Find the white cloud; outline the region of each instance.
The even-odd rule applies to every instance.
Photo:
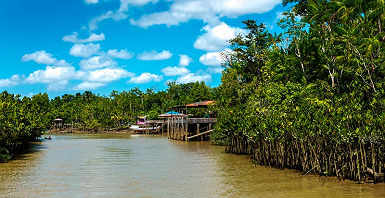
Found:
[[[211,4],[211,5],[214,9],[220,16],[235,17],[241,16],[247,14],[251,14],[264,13],[269,11],[273,9],[276,5],[281,4],[281,0],[210,0]]]
[[[187,55],[179,55],[180,57],[179,66],[188,66],[192,61],[192,59]]]
[[[222,22],[221,24],[214,27],[206,26],[202,29],[206,32],[203,35],[199,36],[197,40],[195,41],[194,46],[197,49],[199,49],[207,51],[218,51],[223,50],[227,47],[229,46],[229,40],[235,38],[238,34],[242,34],[245,35],[246,33],[245,29],[231,27],[227,25],[228,24]]]
[[[18,75],[13,75],[11,78],[7,79],[0,79],[0,87],[9,87],[14,86],[19,84],[20,80],[20,76]]]
[[[116,21],[121,20],[127,18],[127,15],[123,13],[120,13],[111,11],[107,11],[107,12],[99,16],[94,18],[90,21],[88,25],[89,31],[92,31],[97,29],[98,28],[98,24],[103,21],[107,19],[114,19]]]
[[[47,66],[45,70],[38,70],[28,75],[27,79],[26,77],[26,82],[31,83],[53,83],[59,81],[65,80],[72,79],[77,75],[74,67],[57,67]]]
[[[81,91],[90,90],[94,90],[100,87],[105,86],[106,85],[102,83],[92,82],[83,82],[81,83],[74,88],[74,90]]]
[[[91,20],[88,26],[89,26],[89,30],[92,31],[98,28],[98,24],[103,21],[108,19],[112,19],[116,21],[119,21],[127,18],[128,17],[126,13],[129,9],[130,6],[141,6],[145,5],[149,3],[154,3],[154,4],[158,2],[158,0],[120,0],[120,6],[118,10],[114,11],[110,10],[103,14]]]
[[[128,11],[128,9],[130,5],[137,6],[141,6],[145,5],[149,3],[153,3],[154,4],[158,2],[158,0],[120,0],[121,4],[119,9],[118,12],[124,12]]]
[[[206,1],[202,0],[187,0],[185,1],[176,1],[171,5],[170,10],[162,12],[154,13],[143,16],[137,20],[130,19],[131,24],[146,28],[153,25],[159,25],[164,24],[168,26],[178,25],[182,23],[186,22],[192,19],[198,19],[208,23],[215,23],[219,20],[214,11],[207,3]]]
[[[53,91],[57,91],[64,90],[66,87],[68,83],[68,80],[62,80],[60,81],[54,82],[49,84],[47,88],[47,90]]]
[[[84,1],[88,4],[97,4],[98,2],[98,0],[86,0]]]
[[[90,70],[102,68],[107,67],[115,67],[118,65],[116,61],[114,61],[111,57],[103,55],[101,56],[96,56],[81,60],[79,64],[82,69],[86,70]]]
[[[114,50],[108,50],[107,54],[110,56],[117,58],[124,59],[131,59],[133,56],[134,55],[125,49],[119,51],[116,49],[112,49]]]
[[[133,77],[134,75],[134,74],[123,69],[118,68],[116,69],[105,68],[105,69],[98,70],[92,71],[89,74],[88,81],[96,82],[100,82],[105,83],[110,82],[121,79],[122,78],[129,77]]]
[[[47,66],[45,70],[38,70],[30,74],[25,80],[28,83],[34,84],[35,83],[43,83],[48,84],[47,89],[53,91],[64,90],[69,82],[69,80],[82,80],[85,82],[78,85],[75,89],[78,90],[95,89],[101,86],[103,86],[107,83],[121,79],[121,78],[132,77],[134,76],[134,74],[123,69],[119,68],[108,68],[91,71],[76,71],[74,67],[55,67]]]
[[[101,41],[105,40],[105,36],[104,33],[99,34],[92,33],[88,38],[82,39],[78,38],[78,34],[79,33],[75,32],[70,35],[65,36],[63,37],[63,41],[75,43],[85,43]]]
[[[62,60],[58,60],[55,58],[53,58],[52,54],[48,53],[47,52],[43,50],[44,51],[37,51],[33,53],[29,54],[25,54],[22,58],[23,63],[24,62],[31,61],[35,61],[36,63],[49,65],[62,66],[69,66],[69,65],[66,61]]]
[[[157,53],[159,52],[154,51],[148,52],[144,52],[138,55],[137,58],[140,60],[163,60],[170,59],[172,57],[172,53],[171,52],[167,50],[162,50],[164,51]]]
[[[177,76],[184,75],[190,73],[190,72],[187,68],[183,67],[168,67],[164,68],[160,71],[166,76]]]
[[[187,22],[192,16],[187,15],[179,13],[161,12],[157,13],[155,13],[147,15],[143,15],[139,20],[130,19],[130,23],[133,25],[139,26],[143,28],[146,28],[150,26],[156,25],[160,25],[164,24],[168,26],[176,26],[180,24],[180,23]]]
[[[45,51],[38,51],[30,54],[26,54],[22,57],[22,61],[27,62],[25,61],[30,61],[32,60],[38,63],[47,64],[52,64],[57,60],[54,58],[52,58],[52,54],[48,53]]]
[[[32,72],[26,77],[22,77],[23,81],[30,84],[41,83],[47,84],[47,90],[54,91],[65,90],[71,80],[82,80],[83,82],[72,89],[79,90],[95,89],[105,85],[110,82],[124,78],[133,77],[136,75],[121,68],[118,68],[118,63],[112,58],[128,58],[132,55],[126,50],[110,50],[106,53],[99,51],[101,46],[90,43],[92,44],[75,44],[71,50],[71,54],[79,56],[86,57],[99,52],[101,55],[83,59],[79,64],[81,69],[77,70],[64,61],[59,61],[51,56],[52,55],[44,51],[40,51],[30,54],[23,55],[22,61],[28,61],[32,60],[41,63],[47,64],[46,68]],[[21,78],[19,75],[15,75],[8,79],[0,79],[0,87],[4,87],[13,86],[21,83]],[[151,76],[155,82],[160,78],[155,75]],[[143,80],[145,76],[140,76],[137,80]],[[64,66],[57,66],[59,65],[66,65]]]
[[[212,74],[221,74],[224,69],[223,67],[219,66],[215,67],[208,67],[207,72],[211,73]]]
[[[136,77],[132,77],[127,83],[139,84],[143,84],[148,83],[152,81],[157,82],[161,81],[163,78],[162,76],[154,74],[148,73],[142,73],[141,75]]]
[[[220,66],[224,61],[221,56],[222,55],[220,54],[224,52],[209,52],[201,56],[199,60],[202,64],[209,66]]]
[[[206,23],[213,24],[211,25],[219,23],[219,18],[224,17],[236,17],[248,14],[252,14],[263,13],[267,12],[271,10],[277,5],[281,3],[281,0],[185,0],[181,1],[174,1],[168,11],[153,13],[148,15],[144,15],[137,20],[130,20],[133,25],[137,25],[141,27],[148,27],[153,25],[157,25],[164,24],[168,26],[177,25],[181,23],[186,22],[192,19],[202,20]]]
[[[211,75],[207,74],[202,74],[202,75],[190,73],[188,74],[187,74],[178,78],[176,81],[179,83],[185,84],[186,83],[201,81],[210,82],[212,79]]]
[[[99,44],[95,44],[91,43],[89,44],[75,44],[70,50],[70,54],[74,56],[82,57],[87,58],[85,57],[90,57],[91,55],[98,54],[100,50],[100,46]]]

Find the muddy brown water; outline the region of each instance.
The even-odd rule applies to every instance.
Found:
[[[10,162],[0,164],[0,197],[275,197],[385,197],[385,184],[357,184],[353,182],[341,182],[333,178],[322,177],[311,175],[305,176],[293,170],[281,170],[253,165],[251,161],[245,156],[226,154],[223,147],[212,145],[207,142],[179,142],[169,140],[163,136],[149,136],[109,135],[105,134],[93,135],[77,134],[79,135],[54,135],[52,141],[44,141],[34,145],[28,153]]]

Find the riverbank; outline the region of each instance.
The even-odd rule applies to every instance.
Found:
[[[339,143],[333,141],[329,138],[325,137],[317,137],[306,139],[298,139],[287,135],[275,140],[270,140],[266,138],[262,138],[257,140],[252,140],[244,136],[233,136],[230,143],[226,148],[226,152],[237,154],[243,154],[251,156],[255,163],[259,165],[274,167],[281,169],[289,168],[301,171],[305,174],[311,173],[322,176],[334,176],[341,180],[349,179],[353,181],[361,182],[378,183],[384,182],[385,178],[384,173],[383,155],[384,151],[384,140],[380,139],[373,140],[361,139],[357,139],[353,142]]]

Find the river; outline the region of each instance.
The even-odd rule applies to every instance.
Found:
[[[9,162],[0,164],[0,197],[7,197],[275,197],[385,197],[385,184],[358,184],[349,181],[341,182],[333,178],[322,177],[311,175],[304,176],[296,171],[292,170],[285,170],[256,166],[245,156],[240,156],[224,153],[224,147],[212,145],[208,142],[181,142],[169,140],[163,136],[115,135],[105,134],[89,135],[80,134],[76,135],[54,135],[52,141],[44,141],[34,144],[28,153]]]

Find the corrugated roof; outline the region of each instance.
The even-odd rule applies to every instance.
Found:
[[[214,100],[209,100],[211,101],[205,101],[199,102],[188,104],[187,103],[186,107],[207,107],[209,105],[214,104]]]
[[[170,114],[177,115],[181,115],[181,113],[173,111],[170,111],[165,113],[165,114],[169,114],[172,115]]]
[[[177,117],[183,117],[187,116],[183,114],[178,112],[173,111],[169,111],[169,112],[162,114],[161,114],[157,117],[162,118]]]
[[[172,109],[185,108],[207,108],[209,104],[210,105],[211,105],[215,103],[215,101],[213,100],[208,100],[210,101],[205,101],[197,102],[185,105],[177,106],[172,107]]]

